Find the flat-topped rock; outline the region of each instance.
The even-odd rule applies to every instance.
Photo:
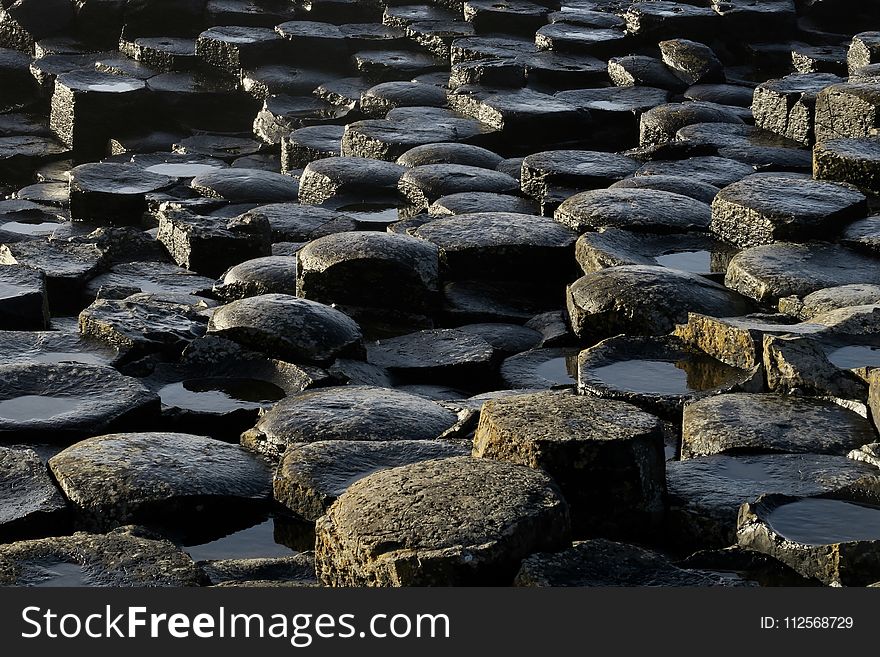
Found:
[[[848,494],[871,496],[878,486],[878,470],[872,466],[841,456],[814,454],[738,454],[708,456],[667,463],[667,483],[670,507],[668,519],[670,539],[691,549],[695,547],[727,547],[735,541],[737,514],[742,504],[763,494],[775,493],[798,496],[843,496]]]
[[[404,153],[397,159],[397,163],[407,167],[416,167],[435,164],[455,164],[492,169],[496,169],[503,160],[501,156],[487,149],[475,145],[453,142],[433,143],[414,147]]]
[[[118,350],[120,360],[135,360],[154,353],[173,357],[179,355],[187,344],[205,333],[209,316],[208,307],[214,303],[204,298],[177,293],[154,293],[138,292],[122,298],[99,298],[79,314],[79,327],[83,335],[100,341]]]
[[[224,275],[221,282],[213,288],[214,293],[228,301],[232,301],[248,297],[277,293],[277,294],[296,295],[297,262],[295,257],[287,256],[267,256],[246,261],[229,269]]]
[[[552,187],[560,187],[583,190],[604,188],[634,173],[641,166],[638,162],[625,156],[595,151],[559,150],[532,154],[525,158],[522,165],[521,186],[523,192],[529,196],[540,199],[547,195]]]
[[[323,208],[293,203],[282,203],[257,206],[246,214],[261,215],[268,221],[271,232],[272,242],[307,242],[331,234],[356,230],[356,224],[354,220],[342,213]]]
[[[813,168],[815,179],[844,182],[875,193],[880,191],[880,138],[866,138],[864,139],[832,139],[816,145],[813,152]]]
[[[338,499],[317,525],[316,568],[321,582],[336,586],[367,584],[382,586],[492,584],[506,584],[512,581],[521,559],[533,551],[561,549],[569,543],[569,521],[566,505],[547,476],[530,468],[484,459],[457,457],[423,462],[377,472],[355,483]]]
[[[867,214],[867,204],[864,195],[847,187],[816,180],[782,176],[755,175],[747,177],[722,189],[712,202],[712,219],[710,230],[723,239],[743,248],[786,241],[801,242],[811,239],[826,239],[839,232],[847,222]]]
[[[696,587],[741,585],[741,581],[736,578],[709,571],[680,568],[663,555],[637,546],[614,542],[604,539],[575,542],[572,548],[561,552],[533,554],[524,560],[514,582],[515,586],[528,587]]]
[[[267,294],[235,301],[219,308],[212,314],[208,329],[209,334],[227,338],[253,349],[283,360],[309,364],[329,363],[336,357],[359,352],[361,348],[361,333],[356,323],[339,311],[319,303],[282,294]]]
[[[505,173],[477,167],[457,164],[433,164],[418,166],[407,170],[401,177],[398,185],[401,192],[414,210],[427,209],[435,200],[450,194],[466,192],[480,192],[516,194],[520,187],[518,181]]]
[[[298,295],[303,298],[329,303],[384,308],[395,308],[415,312],[424,312],[432,306],[439,289],[438,274],[440,253],[434,244],[407,236],[373,232],[332,234],[315,240],[301,250],[298,255],[300,268],[297,281]]]
[[[876,439],[876,433],[866,418],[829,400],[804,399],[764,394],[727,394],[700,400],[685,407],[683,424],[682,457],[686,458],[738,451],[797,453],[813,453],[837,455],[846,455],[849,451]]]
[[[645,146],[661,144],[672,141],[679,130],[688,125],[699,123],[722,123],[743,124],[742,119],[735,113],[729,109],[714,103],[692,101],[684,103],[673,103],[660,105],[648,110],[640,118],[640,145]]]
[[[656,160],[645,164],[636,173],[636,177],[657,176],[671,176],[686,177],[698,183],[711,185],[718,188],[722,188],[755,173],[755,168],[751,165],[728,158],[715,156],[697,156],[678,160]]]
[[[453,329],[433,329],[382,340],[367,344],[367,360],[406,380],[425,383],[437,381],[467,387],[485,385],[494,371],[495,361],[495,350],[488,342],[478,335]]]
[[[708,229],[712,211],[707,204],[683,195],[654,189],[623,188],[619,189],[601,189],[579,193],[565,200],[554,213],[555,220],[579,233],[604,227],[609,227],[653,233],[664,232],[683,232]]]
[[[45,277],[41,272],[21,265],[7,265],[0,268],[0,329],[46,329],[49,324],[49,308]]]
[[[297,200],[300,193],[295,179],[281,174],[254,169],[230,168],[198,175],[192,181],[190,186],[204,196],[218,198],[237,203],[245,202],[278,203]]]
[[[319,205],[335,197],[349,196],[362,197],[389,195],[396,196],[398,181],[405,171],[403,166],[390,162],[353,157],[326,158],[313,162],[306,167],[300,179],[299,192],[299,202],[314,205]]]
[[[63,525],[66,519],[66,502],[55,483],[50,477],[43,462],[35,451],[25,449],[0,447],[0,498],[2,502],[0,514],[0,536],[5,540],[27,538],[49,533],[53,526]]]
[[[841,78],[833,74],[825,73],[798,73],[760,84],[755,90],[752,108],[756,126],[783,136],[805,145],[811,145],[815,139],[816,104],[819,93],[827,87],[842,82]]]
[[[7,586],[168,587],[200,586],[205,583],[205,576],[188,555],[170,541],[144,537],[137,527],[124,527],[105,534],[77,533],[73,535],[16,542],[0,546],[0,582]]]
[[[50,459],[49,468],[67,497],[90,526],[108,528],[122,524],[160,519],[164,516],[202,514],[238,507],[254,506],[267,501],[270,493],[270,472],[266,465],[240,447],[205,437],[178,433],[124,433],[102,435],[74,444]]]
[[[779,243],[749,248],[741,252],[731,260],[724,283],[732,289],[758,301],[774,303],[780,298],[794,295],[803,296],[824,288],[854,284],[880,284],[880,262],[839,245],[817,243],[809,244]]]
[[[570,506],[574,533],[579,536],[602,534],[625,535],[638,534],[659,521],[663,509],[664,475],[662,438],[656,418],[627,403],[601,400],[564,393],[541,393],[487,401],[483,407],[474,440],[474,456],[518,463],[547,472],[557,483]]]
[[[261,417],[256,427],[242,435],[242,445],[253,451],[277,457],[292,445],[330,440],[386,441],[409,440],[428,440],[440,437],[457,422],[457,416],[454,412],[428,399],[397,390],[367,386],[344,386],[306,392],[283,400]]]
[[[688,312],[697,312],[720,316],[738,315],[748,311],[748,303],[743,297],[701,276],[658,266],[622,266],[608,268],[585,276],[568,287],[567,305],[573,331],[580,337],[602,338],[623,333],[642,335],[662,335],[670,332],[676,324],[687,322]]]
[[[441,274],[452,279],[484,279],[528,278],[532,273],[521,266],[520,261],[527,261],[532,271],[539,272],[543,279],[562,280],[568,277],[570,254],[576,239],[576,233],[550,219],[522,214],[495,212],[457,215],[432,221],[414,230],[414,236],[436,244],[440,251]]]
[[[295,446],[286,451],[280,463],[274,479],[274,493],[277,500],[305,519],[316,520],[327,512],[332,503],[355,482],[377,471],[423,461],[467,455],[470,451],[470,445],[449,441],[427,440],[366,441],[346,440],[326,440]]]
[[[111,430],[125,430],[148,424],[156,419],[159,409],[159,399],[135,379],[126,377],[109,367],[72,363],[53,364],[43,363],[21,363],[0,366],[0,434],[5,442],[15,441],[26,442],[42,440],[61,443],[74,441],[86,436]]]

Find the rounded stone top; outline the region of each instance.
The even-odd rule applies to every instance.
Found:
[[[127,77],[114,75],[91,70],[82,69],[58,75],[56,82],[59,85],[75,91],[86,92],[113,93],[122,93],[133,92],[145,89],[146,85],[145,81]]]
[[[575,233],[549,218],[515,213],[492,213],[463,214],[434,220],[416,229],[415,236],[437,244],[442,249],[448,250],[465,249],[482,246],[497,246],[505,244],[515,244],[532,243],[538,245],[565,247],[574,243],[577,237]]]
[[[146,194],[170,186],[175,182],[175,178],[150,172],[136,165],[97,162],[77,166],[70,171],[70,183],[71,189],[87,192],[94,192],[118,195],[137,195]]]

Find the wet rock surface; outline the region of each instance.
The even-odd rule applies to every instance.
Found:
[[[268,467],[239,447],[201,436],[165,433],[128,433],[97,436],[73,445],[50,459],[49,468],[66,496],[89,526],[104,528],[133,523],[172,521],[174,515],[210,514],[222,509],[224,514],[238,505],[244,507],[267,501],[270,480]]]
[[[879,217],[880,49],[872,3],[797,0],[712,2],[449,2],[398,6],[358,0],[292,3],[245,0],[20,0],[0,2],[0,436],[16,456],[0,486],[12,515],[0,519],[0,542],[77,531],[86,520],[101,531],[145,516],[102,480],[84,511],[54,510],[45,461],[73,443],[116,433],[206,436],[232,469],[303,452],[301,488],[274,492],[292,511],[239,500],[218,517],[183,488],[152,505],[183,526],[157,533],[187,547],[208,577],[143,530],[92,536],[113,554],[151,540],[147,561],[179,564],[180,578],[148,565],[130,577],[102,558],[48,558],[11,581],[261,586],[390,583],[512,584],[519,568],[531,584],[739,583],[718,570],[765,584],[857,581],[834,565],[794,574],[791,553],[734,548],[735,506],[772,492],[801,497],[840,493],[847,501],[874,504],[867,477],[856,487],[796,487],[794,469],[841,473],[845,465],[806,466],[802,459],[845,459],[852,468],[879,462],[868,411],[876,418],[880,345],[880,222]],[[529,419],[506,431],[504,459],[523,458],[538,426],[556,437],[536,456],[571,505],[568,518],[590,538],[635,540],[639,545],[585,542],[572,550],[560,515],[516,499],[542,487],[526,467],[470,501],[463,534],[440,524],[461,507],[458,489],[477,491],[475,469],[509,465],[499,461],[437,471],[438,486],[419,474],[427,498],[386,473],[461,454],[481,426],[520,395],[551,394],[554,406],[530,405]],[[655,442],[664,448],[644,472],[627,493],[600,461],[557,460],[569,422],[596,444],[602,415],[626,403],[660,419]],[[731,495],[714,510],[664,497],[667,523],[659,524],[655,493],[664,487],[663,469],[725,458],[773,458],[792,465],[758,468],[741,484],[710,467],[685,496],[696,499],[718,479]],[[165,490],[175,471],[207,462],[197,455],[178,468],[173,449],[151,445],[132,456],[141,491]],[[712,429],[701,432],[681,415],[740,395],[755,402],[712,415]],[[339,502],[369,479],[373,506]],[[357,550],[374,540],[385,517],[390,522],[373,556]],[[610,512],[621,499],[647,521]],[[406,507],[411,499],[431,501],[414,520]],[[315,522],[323,549],[314,573]],[[189,483],[212,481],[206,464]],[[717,550],[678,561],[708,543]]]
[[[429,461],[380,471],[358,481],[343,494],[317,523],[316,568],[320,580],[326,584],[395,586],[511,583],[521,559],[529,552],[565,547],[569,541],[569,522],[566,504],[547,476],[531,468],[488,460],[459,457]],[[386,538],[391,527],[399,539],[389,544]]]
[[[66,501],[46,471],[43,463],[38,454],[31,450],[1,447],[0,452],[0,462],[3,474],[0,478],[0,498],[2,502],[0,516],[0,535],[6,540],[13,538],[29,538],[52,530],[53,525],[63,527],[66,519]]]
[[[601,534],[622,536],[643,534],[662,517],[664,486],[662,440],[658,419],[626,403],[600,400],[563,393],[543,393],[538,395],[515,396],[489,401],[484,404],[474,439],[473,456],[521,464],[547,472],[558,484],[570,507],[573,530],[576,536]]]

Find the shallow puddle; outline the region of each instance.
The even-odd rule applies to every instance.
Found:
[[[831,351],[828,355],[828,360],[837,367],[844,369],[853,369],[863,367],[873,367],[880,366],[880,347],[876,346],[860,345],[850,345]]]
[[[611,388],[618,390],[644,394],[681,395],[717,388],[734,377],[738,370],[708,358],[695,357],[691,359],[672,362],[659,360],[637,359],[616,362],[589,370],[589,374]]]
[[[0,225],[0,231],[4,231],[18,234],[36,236],[45,236],[50,235],[57,231],[62,225],[58,222],[47,221],[43,222],[32,222],[12,221]]]
[[[46,566],[39,566],[33,569],[31,576],[33,578],[30,586],[37,587],[80,587],[89,585],[82,565],[71,563],[58,563]]]
[[[711,262],[712,254],[708,251],[684,251],[655,257],[655,261],[662,266],[692,273],[702,274],[711,272]]]
[[[294,552],[291,548],[275,541],[275,520],[271,518],[245,529],[204,544],[190,546],[183,549],[195,560],[238,559],[291,556]]]
[[[151,173],[173,177],[188,178],[195,177],[205,173],[209,173],[218,170],[218,167],[214,166],[196,163],[162,163],[145,168],[145,171]]]
[[[535,374],[560,385],[573,385],[577,384],[578,372],[578,355],[556,358],[541,363],[535,367]]]
[[[874,507],[836,500],[808,498],[780,506],[772,511],[766,518],[767,524],[780,535],[790,540],[807,545],[825,545],[844,542],[867,540],[880,540],[880,507]]]
[[[347,215],[356,221],[364,223],[389,224],[396,222],[400,219],[397,207],[384,204],[380,204],[363,203],[342,206],[336,209],[337,211]]]
[[[240,409],[258,409],[274,403],[286,396],[284,390],[268,381],[245,378],[221,378],[193,379],[167,385],[160,389],[158,393],[164,405],[204,413],[225,413]]]
[[[82,400],[70,397],[58,397],[35,395],[26,395],[6,400],[0,401],[0,419],[18,421],[43,420],[70,413],[81,406]]]

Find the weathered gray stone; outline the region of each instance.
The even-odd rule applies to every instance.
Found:
[[[880,284],[880,263],[876,260],[859,254],[842,246],[829,244],[806,244],[779,243],[749,248],[739,253],[731,260],[724,283],[730,288],[758,301],[773,304],[781,298],[794,295],[803,296],[824,288],[854,284]],[[847,263],[842,268],[839,263]]]
[[[522,558],[535,551],[565,548],[569,543],[569,522],[567,506],[547,476],[530,468],[484,459],[457,457],[423,462],[377,472],[353,484],[317,523],[316,569],[323,584],[339,586],[368,584],[378,586],[510,584]]]
[[[784,454],[750,455],[743,454],[733,456],[717,455],[667,463],[667,480],[669,505],[667,539],[690,550],[699,547],[725,548],[736,541],[737,513],[741,504],[760,495],[770,493],[803,496],[822,495],[871,499],[876,495],[880,481],[875,467],[841,456],[810,454]]]
[[[734,316],[748,312],[748,302],[736,293],[697,275],[662,267],[640,266],[613,267],[589,274],[569,286],[567,294],[567,306],[572,328],[579,337],[600,339],[621,333],[641,335],[661,335],[671,332],[675,324],[686,322],[689,311],[720,316]]]
[[[827,585],[842,586],[864,586],[877,581],[880,576],[880,562],[877,558],[877,549],[880,539],[877,524],[880,508],[856,504],[847,501],[792,497],[783,495],[765,495],[741,507],[738,519],[737,541],[740,546],[767,554],[788,565],[804,576],[816,578]]]
[[[232,301],[248,297],[274,293],[291,295],[296,296],[297,261],[295,257],[285,256],[268,256],[246,261],[229,269],[223,276],[222,281],[213,288],[213,292],[226,301]]]
[[[496,361],[494,348],[480,336],[462,332],[455,329],[434,329],[382,340],[367,344],[367,361],[381,367],[404,380],[423,383],[436,382],[479,388],[488,384],[495,368]]]
[[[540,199],[548,195],[550,189],[557,187],[575,189],[579,191],[604,188],[632,174],[639,168],[640,164],[634,160],[625,156],[595,151],[559,150],[542,152],[527,156],[523,161],[521,179],[521,188],[526,195]]]
[[[690,346],[674,336],[652,337],[632,337],[621,335],[607,339],[580,353],[578,360],[578,390],[581,394],[633,403],[665,417],[677,421],[684,406],[691,401],[732,391],[760,392],[764,387],[759,365],[748,369],[738,369],[721,362]]]
[[[578,263],[585,274],[614,266],[634,265],[663,266],[702,275],[724,274],[727,261],[732,254],[728,248],[708,235],[699,233],[690,233],[666,235],[656,235],[649,233],[639,233],[616,228],[608,228],[600,232],[588,232],[581,236],[576,244],[576,256]]]
[[[869,305],[880,303],[880,286],[869,284],[853,284],[832,287],[818,290],[801,298],[797,296],[785,297],[779,300],[779,312],[807,321],[820,314],[847,307]]]
[[[366,197],[388,195],[397,195],[397,185],[406,168],[394,163],[351,157],[339,157],[320,160],[310,163],[305,169],[300,179],[299,192],[299,202],[311,205],[319,205],[335,197],[352,196]]]
[[[298,553],[288,557],[255,558],[243,559],[223,559],[206,561],[199,564],[213,586],[233,586],[266,585],[313,586],[318,584],[315,575],[313,554],[308,553]]]
[[[880,82],[872,79],[858,80],[848,83],[834,84],[826,87],[818,93],[816,101],[815,121],[816,141],[820,143],[831,139],[842,138],[864,138],[876,134],[876,130],[880,128]]]
[[[620,228],[652,233],[671,232],[686,232],[692,230],[705,230],[709,225],[711,211],[707,204],[679,194],[652,189],[626,188],[622,189],[602,189],[583,192],[570,197],[561,204],[554,214],[555,220],[579,233],[604,227]]]
[[[677,76],[661,59],[640,55],[629,55],[620,57],[612,57],[608,62],[608,74],[614,84],[622,87],[643,86],[680,91],[686,89],[688,85]]]
[[[729,109],[714,103],[698,102],[675,103],[660,105],[643,113],[640,120],[640,145],[645,146],[661,144],[674,140],[676,133],[682,128],[688,125],[708,122],[742,124],[742,119]]]
[[[576,543],[570,549],[556,553],[541,553],[532,555],[524,560],[514,582],[515,586],[532,587],[698,587],[743,585],[738,578],[714,572],[679,568],[663,555],[637,546],[614,542],[604,539],[595,539]]]
[[[448,279],[482,279],[519,280],[529,278],[537,271],[544,280],[565,280],[569,277],[572,250],[577,237],[575,233],[549,218],[513,213],[494,212],[458,215],[434,220],[415,230],[414,235],[438,245],[440,253],[441,274]],[[528,262],[529,268],[522,267],[522,262]]]
[[[99,340],[119,351],[119,359],[126,361],[135,360],[151,353],[163,354],[170,357],[178,356],[188,343],[206,333],[208,318],[207,306],[214,303],[206,299],[179,294],[165,293],[136,293],[121,299],[109,298],[99,298],[79,314],[80,330],[84,336]]]
[[[867,138],[863,139],[832,139],[816,145],[813,152],[813,172],[816,179],[845,182],[875,193],[880,192],[880,138]]]
[[[0,266],[0,329],[46,329],[49,324],[49,309],[45,277],[41,272],[18,265]]]
[[[501,156],[487,149],[468,144],[451,142],[452,143],[433,143],[414,147],[404,153],[397,159],[397,163],[407,167],[416,167],[435,164],[456,164],[491,169],[495,169],[504,160]]]
[[[724,157],[710,156],[697,156],[679,160],[660,160],[649,162],[641,167],[636,173],[636,177],[649,176],[676,176],[689,178],[699,183],[708,184],[718,188],[722,188],[755,173],[755,168],[751,165]]]
[[[817,97],[824,88],[843,82],[838,76],[827,73],[799,73],[763,83],[756,88],[752,108],[756,126],[783,136],[805,145],[813,144],[815,139]]]
[[[216,277],[232,266],[251,259],[271,255],[271,227],[265,216],[258,213],[250,213],[230,218],[197,215],[185,210],[167,210],[159,213],[159,229],[157,238],[178,265],[207,276]]]
[[[443,196],[432,203],[428,208],[428,214],[432,217],[443,217],[451,215],[457,215],[490,212],[504,212],[522,214],[535,214],[538,209],[537,204],[532,200],[510,195],[487,192],[463,192]]]
[[[134,291],[161,294],[203,295],[211,290],[214,281],[173,264],[154,261],[135,261],[115,264],[106,272],[91,279],[84,289],[88,299],[116,297],[116,291],[123,291],[122,298],[128,296]]]
[[[541,393],[486,401],[474,439],[473,455],[525,465],[547,472],[556,481],[569,504],[575,536],[612,535],[621,536],[643,534],[659,523],[663,513],[664,475],[663,440],[657,419],[624,402],[600,400],[563,393]]]
[[[849,72],[852,73],[863,67],[880,62],[880,32],[863,32],[856,34],[853,38],[848,50],[846,59]]]
[[[719,190],[719,188],[711,184],[702,182],[686,176],[666,175],[660,175],[652,174],[627,178],[611,185],[609,189],[626,188],[637,188],[654,189],[683,195],[705,203],[710,204]]]
[[[715,82],[723,82],[725,78],[722,63],[711,49],[705,44],[685,39],[672,39],[658,43],[664,64],[670,67],[675,74],[689,85],[701,84]]]
[[[6,586],[48,586],[131,587],[169,587],[200,586],[205,583],[205,576],[189,557],[170,541],[157,539],[135,527],[124,527],[105,534],[77,533],[71,536],[24,541],[0,546],[0,582]]]
[[[743,451],[845,455],[853,449],[876,440],[876,433],[867,420],[856,413],[833,402],[819,399],[803,399],[767,394],[756,395],[737,393],[706,398],[687,405],[684,412],[682,443],[682,458]]]
[[[308,242],[323,236],[339,232],[344,232],[356,230],[357,226],[353,219],[341,213],[323,208],[293,203],[263,205],[251,210],[246,214],[264,216],[269,223],[273,242]]]
[[[324,515],[335,500],[357,481],[379,470],[435,459],[466,455],[470,453],[470,445],[453,441],[424,440],[370,441],[338,440],[326,440],[295,446],[285,452],[274,478],[274,495],[277,500],[305,519],[313,521]]]
[[[159,411],[159,399],[136,380],[122,375],[112,368],[74,363],[51,364],[41,363],[21,363],[0,366],[0,436],[6,442],[15,441],[28,442],[47,441],[55,443],[71,442],[96,433],[115,430],[123,430],[146,425],[154,421]]]
[[[840,231],[844,224],[867,214],[867,203],[864,195],[847,187],[821,181],[783,176],[761,174],[747,177],[722,189],[712,203],[711,231],[723,239],[741,247],[752,247],[775,242],[794,241],[801,242],[816,238],[826,238]]]
[[[336,357],[360,353],[362,347],[360,330],[355,322],[339,311],[319,303],[282,294],[267,294],[235,301],[219,308],[212,314],[207,333],[230,339],[243,345],[274,357],[296,363],[319,364],[332,362]]]
[[[434,306],[439,289],[439,253],[435,244],[407,236],[373,232],[351,232],[326,236],[311,242],[298,253],[299,269],[297,284],[298,296],[325,303],[382,308],[392,308],[418,313],[427,312]]]
[[[366,386],[344,386],[306,392],[283,400],[262,416],[257,426],[242,436],[242,444],[250,450],[277,457],[291,445],[329,440],[360,440],[367,441],[426,440],[438,438],[456,423],[457,418],[454,412],[427,399],[396,390]]]
[[[0,447],[0,521],[0,537],[4,540],[28,538],[48,534],[57,526],[63,527],[66,520],[66,502],[55,484],[50,477],[40,457],[33,450]]]
[[[518,181],[504,173],[483,168],[457,164],[434,164],[415,167],[407,170],[400,178],[399,189],[414,211],[420,211],[426,209],[435,201],[450,194],[466,192],[487,192],[505,194],[516,194],[520,188]]]
[[[63,491],[89,526],[106,529],[123,524],[161,520],[179,514],[195,517],[204,514],[265,503],[270,495],[270,473],[266,465],[237,446],[201,436],[175,433],[129,433],[101,435],[73,445],[50,459],[49,467]]]
[[[827,396],[840,399],[864,401],[867,396],[866,384],[853,374],[832,364],[826,351],[817,341],[805,336],[773,335],[765,335],[763,339],[764,366],[768,387],[771,391],[784,394]]]

